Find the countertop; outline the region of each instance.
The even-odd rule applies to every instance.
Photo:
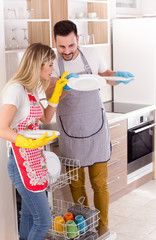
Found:
[[[109,124],[119,121],[126,119],[128,119],[128,117],[130,117],[134,115],[135,116],[136,114],[140,114],[145,112],[152,111],[156,109],[156,105],[150,105],[152,106],[145,107],[138,110],[133,111],[128,113],[123,114],[119,113],[114,113],[106,112],[106,114],[108,121]],[[41,124],[41,129],[50,129],[57,130],[56,125],[56,115],[54,115],[50,124],[47,125]]]
[[[123,114],[117,113],[112,113],[106,112],[107,120],[108,118],[108,123],[111,124],[116,122],[119,121],[126,119],[128,119],[128,117],[131,117],[136,115],[146,113],[144,112],[152,111],[156,109],[156,105],[150,105],[152,106],[145,107],[138,110],[133,111],[128,113]]]

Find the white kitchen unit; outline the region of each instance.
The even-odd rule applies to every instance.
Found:
[[[115,19],[113,22],[113,66],[115,71],[128,71],[134,74],[135,80],[127,85],[120,84],[114,88],[114,101],[119,102],[133,103],[144,104],[149,105],[156,104],[156,18],[138,18],[134,19]],[[156,178],[156,169],[153,177]],[[154,158],[156,159],[155,153]]]
[[[127,85],[123,84],[118,85],[114,89],[114,101],[120,102],[135,103],[146,104],[148,105],[156,103],[156,18],[138,18],[136,19],[115,19],[113,22],[113,67],[115,71],[127,71],[133,73],[135,77],[135,81],[132,82]]]
[[[7,167],[8,158],[7,157],[6,145],[6,141],[0,139],[0,191],[1,195],[0,200],[0,239],[8,240],[9,239],[13,240],[17,240],[17,229],[16,212],[14,198],[14,190],[13,190],[11,182],[8,176]],[[0,83],[1,88],[0,89],[0,94],[1,92],[3,87],[6,82],[5,60],[5,55],[4,51],[5,47],[4,34],[3,5],[3,1],[0,1],[0,30],[1,34],[0,49]],[[0,108],[1,110],[1,105]]]

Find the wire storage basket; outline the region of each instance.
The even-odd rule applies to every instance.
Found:
[[[64,239],[83,239],[94,240],[98,238],[96,231],[94,231],[94,228],[99,225],[98,224],[99,216],[98,217],[99,211],[94,207],[90,207],[83,205],[84,204],[79,201],[77,204],[54,198],[53,200],[52,221],[52,226],[48,234],[49,239],[61,240]],[[66,213],[70,213],[73,214],[74,220],[73,222],[72,220],[65,222],[64,217]],[[85,217],[83,218],[84,220],[80,223],[76,223],[76,216],[81,216]],[[57,221],[58,217],[62,221]],[[69,224],[70,221],[70,225]]]
[[[61,172],[58,178],[57,179],[49,174],[49,178],[47,191],[48,191],[52,192],[56,190],[54,189],[59,189],[66,186],[66,185],[70,184],[72,180],[77,181],[78,179],[78,170],[80,167],[80,161],[78,160],[68,158],[60,157],[59,158],[61,165]]]

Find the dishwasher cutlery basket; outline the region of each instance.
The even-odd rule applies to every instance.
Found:
[[[76,204],[72,202],[68,202],[63,200],[57,199],[54,198],[53,201],[52,220],[52,226],[50,230],[49,231],[48,236],[49,236],[53,239],[70,239],[72,239],[68,237],[68,233],[66,230],[66,223],[59,223],[63,226],[60,228],[64,230],[60,232],[58,232],[56,231],[55,226],[55,218],[56,216],[60,216],[64,217],[65,214],[70,211],[71,213],[72,211],[74,216],[79,215],[83,215],[88,226],[87,230],[82,233],[82,232],[78,230],[78,236],[73,239],[86,239],[90,240],[93,239],[93,240],[96,239],[97,235],[96,232],[94,232],[93,231],[96,226],[98,226],[98,222],[99,218],[98,213],[99,215],[99,210],[98,210],[94,207],[90,207],[82,205],[82,203],[78,202],[80,203]],[[91,237],[91,232],[92,232],[94,233],[92,238]]]
[[[83,203],[85,199],[85,196],[84,198],[83,196],[78,199],[78,204],[74,205],[69,208],[68,207],[68,212],[71,212],[74,216],[78,215],[82,215],[86,220],[88,228],[89,229],[93,229],[97,226],[98,220],[97,210],[93,209],[91,209],[88,207],[83,205]]]

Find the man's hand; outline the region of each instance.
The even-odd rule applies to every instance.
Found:
[[[124,81],[120,80],[122,81],[118,80],[120,81],[114,81],[117,83],[122,83],[127,84],[134,80],[134,75],[128,72],[123,72],[117,71],[114,76],[118,77],[129,78],[131,79],[127,81],[122,80]]]

